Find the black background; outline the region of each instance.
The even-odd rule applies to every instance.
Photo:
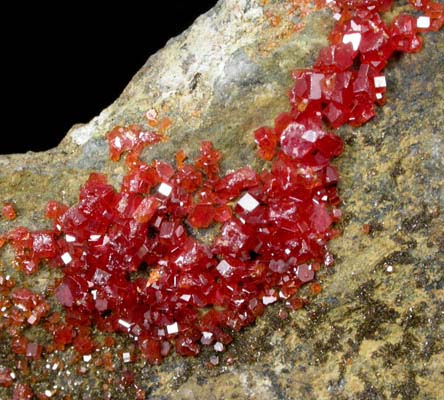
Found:
[[[2,74],[2,125],[0,129],[0,154],[47,150],[57,145],[74,123],[86,123],[104,108],[114,101],[151,54],[163,47],[168,39],[181,33],[201,14],[215,5],[216,1],[158,1],[146,0],[143,8],[133,4],[108,5],[93,10],[89,7],[83,7],[76,3],[61,2],[61,6],[45,6],[41,4],[30,6],[23,4],[1,10]]]

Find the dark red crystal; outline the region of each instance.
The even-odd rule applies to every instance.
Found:
[[[30,400],[32,399],[34,395],[32,389],[26,384],[21,383],[17,383],[13,391],[12,400]]]
[[[13,385],[14,380],[12,376],[12,372],[10,369],[2,367],[0,367],[0,387],[9,387]]]
[[[117,127],[115,128],[107,134],[107,139],[109,144],[110,156],[113,161],[117,161],[123,153],[129,151],[134,155],[139,155],[141,151],[144,147],[154,145],[162,140],[162,136],[154,132],[144,130],[140,125],[132,125],[127,127]]]

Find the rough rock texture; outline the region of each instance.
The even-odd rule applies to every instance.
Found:
[[[345,153],[336,161],[342,177],[341,188],[344,217],[341,226],[344,235],[330,244],[337,261],[335,267],[320,274],[323,290],[316,298],[305,291],[310,304],[284,321],[278,318],[279,304],[270,307],[256,325],[240,333],[222,356],[219,367],[208,368],[209,351],[195,359],[169,357],[161,366],[153,367],[143,363],[123,365],[116,356],[114,373],[95,368],[93,363],[79,363],[87,369],[67,366],[61,371],[50,371],[44,366],[53,356],[36,364],[28,380],[38,392],[56,386],[74,398],[101,398],[107,392],[120,399],[134,399],[134,391],[118,384],[121,372],[128,368],[135,372],[137,382],[150,399],[389,399],[443,399],[444,375],[444,105],[444,36],[442,32],[427,34],[425,49],[419,54],[402,56],[387,68],[388,103],[371,123],[357,130],[344,129],[340,132],[346,143]],[[169,117],[173,123],[167,132],[169,141],[144,152],[144,159],[170,159],[179,146],[192,155],[202,139],[209,138],[224,154],[224,168],[233,168],[248,163],[255,165],[252,129],[271,122],[278,112],[287,108],[286,92],[290,86],[290,69],[310,65],[325,40],[333,20],[328,11],[315,11],[305,18],[298,9],[292,14],[287,13],[295,2],[280,0],[264,5],[256,0],[221,0],[214,9],[199,18],[192,27],[148,60],[117,101],[87,125],[73,127],[58,148],[44,153],[0,156],[0,201],[14,201],[19,217],[13,222],[0,221],[0,233],[18,225],[44,228],[43,208],[49,198],[74,203],[79,187],[91,171],[103,171],[117,184],[125,170],[123,164],[111,163],[103,136],[113,125],[142,122],[145,111],[155,108],[160,118]],[[43,268],[38,277],[27,278],[13,270],[10,251],[2,251],[1,273],[6,271],[24,284],[43,293],[56,272]],[[9,352],[6,338],[0,335],[0,365],[14,366],[14,358]],[[11,392],[0,387],[0,398],[7,398]],[[370,234],[363,234],[362,224],[370,224]],[[292,32],[301,21],[304,25],[299,32]],[[68,359],[72,353],[56,355]],[[282,18],[276,27],[275,14]],[[118,346],[128,347],[123,338]]]

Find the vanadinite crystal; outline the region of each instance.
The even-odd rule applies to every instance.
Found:
[[[321,50],[313,68],[293,71],[294,86],[290,93],[291,110],[276,117],[273,126],[259,128],[253,133],[260,157],[269,162],[270,167],[258,173],[248,166],[220,175],[220,154],[208,140],[202,143],[199,156],[189,164],[183,151],[176,154],[177,168],[163,161],[143,162],[139,157],[143,149],[164,139],[161,135],[136,125],[115,128],[107,135],[111,159],[117,162],[124,153],[128,170],[119,191],[109,184],[105,176],[94,172],[81,189],[78,203],[71,207],[52,201],[47,204],[46,217],[53,221],[53,229],[34,232],[22,227],[12,230],[1,240],[9,242],[15,251],[17,263],[26,274],[36,273],[42,260],[64,272],[53,293],[65,310],[65,318],[50,313],[49,303],[26,288],[13,288],[8,279],[0,276],[0,290],[9,297],[1,306],[12,337],[11,350],[31,360],[40,358],[43,348],[39,343],[28,339],[20,332],[46,318],[45,327],[53,334],[55,350],[70,345],[88,359],[98,345],[91,337],[91,325],[105,332],[122,332],[137,341],[140,352],[151,363],[159,363],[174,348],[180,355],[191,356],[199,353],[201,346],[211,346],[218,353],[232,340],[231,333],[253,323],[267,305],[283,300],[290,309],[300,309],[305,301],[297,296],[299,287],[313,280],[321,265],[332,266],[333,259],[327,248],[328,241],[339,234],[331,226],[341,218],[336,186],[340,176],[330,161],[342,153],[343,141],[328,129],[348,124],[358,127],[376,115],[376,106],[384,103],[387,83],[382,71],[393,52],[417,52],[423,44],[419,32],[439,29],[443,23],[443,5],[425,0],[411,0],[425,14],[418,17],[399,15],[386,25],[379,13],[390,8],[391,0],[336,0],[337,22],[330,36],[330,45]],[[211,244],[196,240],[196,229],[218,228]],[[17,384],[14,390],[15,398],[27,398],[28,386]],[[1,370],[0,383],[5,386],[12,385],[10,370]],[[3,216],[11,220],[16,216],[11,205],[3,205]],[[315,295],[321,291],[321,286],[315,282],[310,289]],[[132,360],[131,353],[124,353],[124,363]],[[215,355],[211,362],[215,365],[220,361]]]
[[[10,221],[14,220],[16,217],[16,213],[14,208],[12,204],[6,203],[5,203],[2,208],[2,214],[4,218]]]
[[[54,341],[59,349],[71,343],[80,354],[90,354],[96,345],[82,327],[94,324],[103,331],[125,333],[136,339],[142,354],[152,363],[158,363],[169,353],[173,340],[177,353],[188,356],[198,354],[202,345],[212,345],[216,351],[222,351],[231,340],[230,332],[251,324],[267,305],[283,299],[291,300],[301,285],[314,279],[315,271],[312,263],[323,263],[326,252],[326,243],[334,234],[330,225],[336,221],[338,199],[336,191],[337,175],[329,160],[341,153],[342,143],[338,137],[321,129],[319,123],[304,119],[302,124],[290,119],[282,121],[281,148],[272,162],[271,171],[259,174],[247,166],[220,176],[220,155],[208,142],[204,142],[194,165],[181,163],[177,170],[167,163],[158,162],[148,165],[140,160],[131,167],[120,191],[116,191],[101,174],[92,174],[81,190],[78,204],[68,208],[52,201],[48,206],[45,214],[54,221],[54,231],[29,232],[26,228],[18,228],[7,235],[17,253],[17,260],[27,274],[35,272],[41,260],[50,260],[52,266],[63,268],[64,278],[55,290],[55,298],[66,308],[65,325],[55,324]],[[47,312],[38,296],[26,289],[15,289],[10,297],[31,326]],[[194,238],[190,229],[207,228],[221,223],[219,236],[210,244],[200,243]],[[41,346],[34,342],[24,341],[16,344],[17,351],[32,359],[40,358]],[[109,135],[111,151],[115,145],[115,137]]]

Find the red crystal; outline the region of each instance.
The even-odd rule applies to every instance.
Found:
[[[152,188],[160,182],[160,178],[155,168],[142,163],[140,163],[129,172],[123,179],[121,190],[126,193],[134,193],[145,194],[149,192]]]
[[[96,345],[89,337],[80,335],[74,339],[73,344],[75,349],[79,354],[84,355],[88,355],[92,353],[95,349]]]
[[[142,353],[147,359],[151,364],[158,364],[162,361],[163,357],[161,353],[161,342],[157,340],[149,339],[145,339],[140,343],[139,347]]]
[[[375,88],[374,87],[373,78],[375,74],[373,70],[369,64],[361,64],[355,79],[353,83],[353,92],[356,96],[360,95],[368,97],[371,101],[375,97],[374,92]]]
[[[14,338],[11,344],[11,350],[16,354],[21,354],[25,355],[28,342],[28,340],[24,337],[20,336]]]
[[[41,355],[42,347],[38,343],[32,342],[27,344],[26,351],[25,353],[26,357],[33,359],[39,359]]]
[[[60,303],[61,304],[67,307],[72,307],[74,303],[73,298],[73,296],[71,290],[67,284],[63,283],[57,288],[57,289],[55,294],[57,299]]]
[[[181,334],[183,335],[179,335],[176,339],[176,349],[177,353],[182,355],[185,356],[194,356],[198,354],[200,350],[200,346],[197,343],[196,337],[189,336],[185,334]]]
[[[316,126],[308,126],[304,124],[296,122],[293,122],[283,131],[280,140],[281,147],[283,152],[294,159],[301,159],[313,152],[316,142],[326,133]]]
[[[349,124],[353,126],[361,126],[367,122],[377,114],[374,108],[373,102],[366,96],[357,96],[353,103],[350,113],[349,120]]]
[[[55,220],[61,216],[68,210],[68,206],[65,205],[61,203],[52,200],[47,203],[45,211],[45,215],[47,218]]]
[[[177,172],[175,176],[175,181],[178,186],[188,193],[192,193],[196,191],[202,184],[202,174],[194,166],[188,165],[183,165]]]
[[[337,128],[343,125],[347,122],[349,117],[348,114],[348,108],[339,103],[331,102],[324,108],[323,113],[332,128]]]
[[[127,127],[117,127],[107,134],[107,138],[109,145],[111,159],[116,162],[124,152],[129,151],[134,154],[139,154],[143,148],[143,147],[153,145],[161,141],[163,137],[155,133],[143,130],[139,125],[131,125]]]
[[[34,395],[32,390],[27,384],[17,383],[14,389],[12,397],[12,400],[30,400],[32,399]]]
[[[315,64],[315,69],[325,72],[340,72],[346,70],[353,65],[354,58],[356,54],[351,43],[346,43],[348,44],[340,43],[323,48],[320,52],[317,60]],[[315,76],[319,76],[319,74],[314,74]]]
[[[277,140],[275,133],[271,128],[266,127],[262,127],[255,131],[254,134],[255,141],[259,148],[258,156],[267,161],[271,160],[274,156],[276,152]]]
[[[337,136],[333,134],[329,133],[319,138],[319,139],[316,143],[316,147],[328,160],[334,157],[338,157],[342,152],[343,148],[343,143],[341,139]]]
[[[205,173],[209,179],[215,179],[219,174],[219,162],[221,158],[221,153],[213,148],[212,142],[207,141],[203,141],[201,147],[201,153],[199,157],[195,160],[195,165]]]
[[[0,387],[8,387],[12,386],[14,380],[13,379],[11,375],[11,370],[7,368],[1,367],[0,368]]]
[[[208,228],[212,223],[215,216],[215,211],[214,207],[210,204],[196,204],[188,216],[188,220],[191,226],[195,228]]]
[[[72,327],[70,326],[61,326],[54,330],[54,340],[57,345],[62,346],[62,348],[66,345],[72,343],[74,336],[74,332]]]
[[[160,202],[157,198],[153,197],[145,197],[139,204],[134,212],[133,216],[135,220],[139,223],[146,223],[153,217],[157,210],[160,204]]]
[[[35,232],[31,233],[26,228],[20,227],[8,232],[7,239],[12,245],[15,251],[17,262],[25,273],[30,274],[34,273],[38,270],[39,264],[42,260],[52,259],[58,255],[58,248],[55,239],[55,232],[47,231]]]
[[[393,46],[395,50],[405,52],[412,53],[420,51],[422,47],[422,39],[416,35],[417,29],[416,25],[417,21],[414,17],[407,15],[398,15],[394,20],[391,25],[391,41]]]
[[[430,24],[429,28],[417,29],[422,31],[426,30],[433,31],[438,31],[443,27],[444,23],[444,4],[436,2],[428,1],[424,1],[424,3],[419,7],[425,14],[430,20]]]
[[[10,221],[14,220],[16,217],[16,213],[14,208],[12,204],[8,203],[5,203],[2,208],[2,214],[4,218]]]
[[[396,37],[397,36],[407,37],[411,38],[415,35],[416,31],[416,21],[414,17],[409,15],[405,15],[401,14],[395,18],[392,22],[391,27],[391,35]]]
[[[244,190],[255,187],[259,184],[259,178],[256,172],[250,167],[244,167],[228,174],[216,182],[214,188],[220,198],[221,197],[225,200],[223,201],[231,200],[239,196],[240,193]]]
[[[298,267],[297,272],[298,278],[303,282],[308,282],[314,279],[314,272],[310,265],[304,264],[303,264]]]
[[[336,0],[336,4],[343,9],[347,9],[354,10],[358,12],[361,10],[367,10],[373,12],[384,12],[391,8],[392,0]]]
[[[225,205],[223,205],[215,209],[214,221],[222,223],[227,221],[231,218],[232,214],[232,210],[229,206]]]

